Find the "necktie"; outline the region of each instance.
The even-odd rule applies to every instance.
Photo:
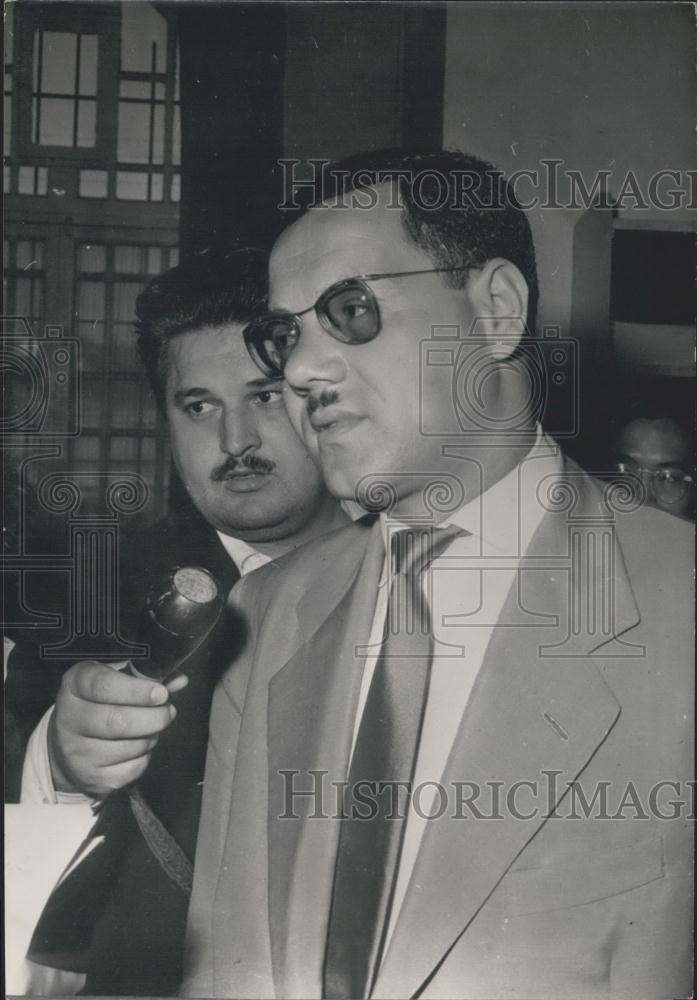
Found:
[[[428,604],[423,594],[422,573],[462,530],[452,526],[436,530],[429,526],[396,531],[391,540],[392,575],[387,617],[387,631],[376,663],[358,732],[351,766],[339,840],[326,948],[323,995],[328,1000],[353,1000],[369,996],[381,958],[402,839],[410,789],[425,706],[432,655],[431,619]]]

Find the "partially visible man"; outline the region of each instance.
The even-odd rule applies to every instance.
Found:
[[[105,876],[101,902],[58,892],[34,938],[33,958],[86,973],[86,993],[164,995],[177,992],[188,894],[171,862],[170,834],[187,859],[192,861],[197,831],[210,702],[214,683],[244,641],[244,624],[230,609],[214,633],[183,667],[190,680],[175,708],[168,696],[182,689],[181,678],[166,686],[128,676],[98,662],[78,662],[66,672],[54,708],[33,735],[24,772],[23,801],[75,802],[75,792],[106,799],[101,812],[113,848],[93,876],[82,876],[93,892]],[[167,419],[174,462],[194,507],[131,541],[122,565],[127,618],[132,620],[144,601],[151,580],[176,565],[194,564],[209,569],[227,591],[240,576],[349,520],[326,490],[316,466],[289,423],[282,400],[282,381],[262,376],[249,357],[241,335],[242,326],[260,312],[266,301],[266,257],[260,252],[240,250],[227,254],[206,252],[156,278],[137,300],[138,347],[157,402]],[[147,812],[133,815],[126,787],[136,780]]]
[[[533,336],[537,281],[530,226],[501,174],[475,157],[439,151],[420,155],[387,151],[338,164],[316,201],[278,240],[270,261],[270,314],[249,325],[244,336],[265,374],[286,375],[288,411],[335,495],[382,509],[376,523],[358,522],[240,582],[236,600],[251,620],[252,640],[215,691],[188,935],[185,992],[198,997],[376,998],[663,998],[688,995],[691,965],[690,810],[692,669],[689,526],[650,508],[628,509],[566,459],[538,423],[546,382]]]
[[[620,472],[627,473],[640,477],[646,491],[647,503],[680,517],[688,517],[694,510],[694,463],[688,435],[678,422],[668,417],[639,417],[630,421],[620,430],[615,443],[616,465]]]

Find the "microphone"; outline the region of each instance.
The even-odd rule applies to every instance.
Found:
[[[148,659],[128,662],[126,668],[133,676],[163,682],[203,643],[219,620],[224,603],[221,587],[213,576],[201,567],[185,566],[172,569],[156,578],[150,589],[137,629],[137,641],[150,648]]]
[[[152,811],[136,782],[123,790],[112,794],[99,807],[97,822],[80,846],[49,897],[33,933],[28,955],[35,962],[82,973],[90,968],[90,953],[93,931],[106,905],[119,871],[122,857],[131,844],[134,820],[158,864],[186,895],[190,893],[193,876],[192,865],[177,842]],[[114,666],[140,678],[163,682],[203,643],[219,620],[224,604],[221,586],[208,571],[200,567],[185,566],[172,569],[156,578],[149,591],[137,630],[137,641],[149,647],[149,658]]]

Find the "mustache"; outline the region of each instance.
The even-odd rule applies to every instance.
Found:
[[[307,407],[308,415],[311,415],[319,409],[333,404],[337,403],[339,399],[339,393],[335,390],[324,389],[318,396],[310,395],[307,400]]]
[[[275,469],[276,463],[262,456],[255,453],[244,454],[241,458],[230,456],[210,474],[213,482],[221,482],[231,473],[240,471],[240,469],[246,469],[252,472],[270,473]]]

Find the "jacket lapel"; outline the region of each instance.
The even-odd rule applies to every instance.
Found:
[[[419,993],[566,790],[588,763],[619,717],[620,707],[589,654],[603,645],[615,656],[616,637],[639,620],[620,553],[615,542],[612,559],[590,565],[580,578],[569,563],[571,535],[568,516],[548,513],[534,537],[521,568],[522,587],[512,586],[501,619],[514,622],[519,600],[533,613],[552,616],[558,623],[547,641],[544,629],[512,626],[495,630],[462,721],[443,778],[449,805],[442,819],[428,822],[405,899],[373,992],[373,998],[413,997]],[[518,819],[501,807],[505,820],[477,819],[466,807],[459,812],[467,818],[452,819],[455,781],[481,790],[480,811],[491,811],[491,781],[502,782],[503,791],[519,781],[538,782],[543,791],[531,804],[530,793],[519,795],[522,812],[538,807],[533,819]],[[595,486],[583,475],[577,525],[598,508]],[[612,616],[602,629],[591,607],[593,588],[607,601],[612,601]],[[545,771],[557,771],[554,794],[548,794],[550,784]],[[581,584],[589,600],[583,603],[573,589]]]
[[[274,676],[269,685],[268,719],[269,745],[269,909],[273,969],[277,995],[289,997],[321,996],[321,979],[339,825],[333,817],[337,808],[334,782],[345,780],[357,701],[365,658],[356,654],[356,642],[370,633],[384,552],[377,522],[369,531],[363,559],[356,559],[356,546],[352,555],[353,565],[347,574],[345,553],[341,579],[328,567],[298,605],[298,617],[306,642]],[[292,790],[316,790],[316,796],[291,795]]]

